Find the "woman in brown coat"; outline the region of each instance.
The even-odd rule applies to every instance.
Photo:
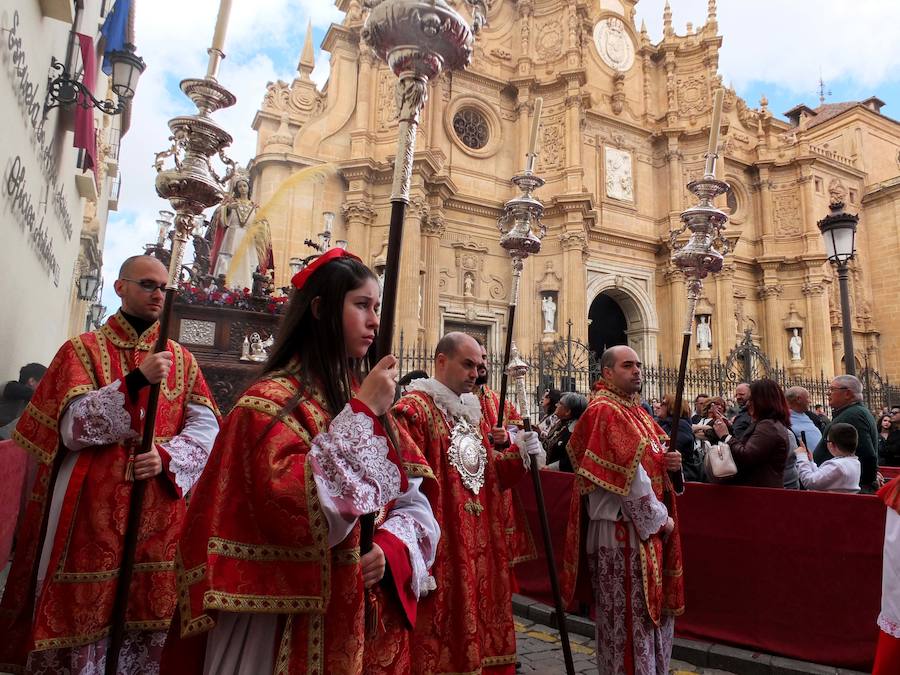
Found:
[[[712,426],[715,432],[729,444],[738,470],[737,475],[728,483],[758,487],[783,488],[785,467],[788,454],[788,435],[790,427],[789,409],[782,388],[772,380],[762,379],[751,382],[748,409],[753,422],[741,441],[730,436],[724,419],[719,415]]]

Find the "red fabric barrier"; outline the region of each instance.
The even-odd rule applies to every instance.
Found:
[[[676,621],[676,633],[682,637],[732,645],[813,662],[861,670],[871,669],[878,632],[875,622],[880,608],[881,571],[885,507],[875,496],[788,491],[690,483],[678,503],[683,540],[687,612]],[[542,476],[558,567],[563,559],[562,547],[573,476],[545,470]],[[516,567],[522,594],[552,605],[544,559]],[[531,525],[539,534],[534,497],[530,485],[518,487]]]
[[[900,467],[880,466],[879,470],[887,481],[900,476]]]

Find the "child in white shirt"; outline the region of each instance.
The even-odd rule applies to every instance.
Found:
[[[855,493],[859,492],[859,485],[861,466],[856,454],[858,438],[857,430],[852,425],[843,423],[834,423],[829,430],[827,441],[827,447],[833,458],[818,466],[812,460],[806,447],[801,445],[795,451],[800,484],[807,490],[812,490]]]

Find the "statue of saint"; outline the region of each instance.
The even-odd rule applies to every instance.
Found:
[[[793,328],[792,330],[793,334],[789,341],[789,349],[792,362],[793,361],[801,361],[802,339],[799,333],[799,328]]]
[[[464,296],[472,296],[474,293],[474,278],[470,273],[466,273],[464,279]]]
[[[237,173],[232,183],[231,194],[225,197],[214,213],[211,222],[211,227],[214,231],[210,258],[213,277],[225,275],[227,289],[253,289],[253,276],[255,272],[265,275],[271,265],[271,245],[269,228],[267,220],[257,220],[255,216],[258,206],[249,198],[250,190],[249,180],[244,173]]]
[[[709,315],[702,315],[698,318],[698,322],[696,330],[697,344],[698,351],[710,351],[712,339],[710,323],[709,322]]]
[[[547,295],[542,298],[542,308],[544,319],[544,333],[551,333],[555,331],[555,315],[557,306],[552,297],[553,296]]]

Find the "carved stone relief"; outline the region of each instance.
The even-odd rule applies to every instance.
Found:
[[[538,55],[545,60],[550,60],[559,56],[562,52],[563,38],[563,30],[561,22],[557,20],[549,20],[539,24],[536,28],[536,44]]]
[[[705,76],[696,75],[682,78],[678,78],[676,91],[678,100],[678,110],[681,115],[686,116],[698,115],[706,111],[708,107],[706,92],[707,89]]]
[[[632,158],[630,153],[615,148],[605,147],[605,163],[606,193],[608,197],[630,202],[634,202],[632,167]]]
[[[560,117],[556,120],[548,120],[541,128],[540,161],[541,168],[547,170],[555,170],[562,169],[565,165],[566,160],[565,145],[565,129],[563,121]]]
[[[594,29],[594,43],[600,57],[606,65],[619,72],[626,72],[634,65],[635,48],[622,20],[617,17],[607,17],[597,23]]]
[[[398,112],[395,93],[396,89],[396,78],[390,71],[384,69],[379,72],[377,95],[377,124],[380,131],[388,130],[394,127],[398,116]]]
[[[773,219],[777,236],[798,236],[802,234],[800,208],[799,197],[795,191],[775,193],[773,196]]]

